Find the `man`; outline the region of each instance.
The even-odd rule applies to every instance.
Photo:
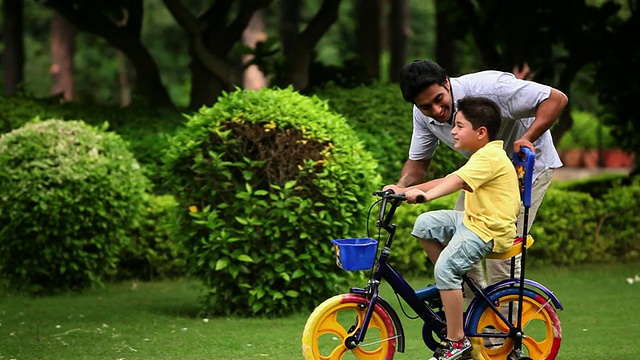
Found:
[[[509,154],[526,146],[536,153],[535,169],[533,174],[532,203],[529,212],[529,228],[533,222],[539,206],[552,179],[554,169],[562,166],[549,130],[568,102],[566,95],[557,89],[531,81],[518,79],[512,73],[495,71],[482,71],[450,79],[443,68],[438,64],[429,60],[417,60],[402,69],[400,86],[404,100],[413,104],[413,131],[408,160],[404,164],[398,183],[394,185],[386,185],[385,189],[398,189],[418,184],[424,181],[436,148],[441,142],[454,149],[454,142],[451,131],[456,101],[467,96],[480,96],[488,98],[497,103],[500,108],[502,116],[502,124],[497,138],[503,141],[505,150]],[[491,284],[510,277],[511,259],[503,260],[486,260],[488,277]],[[477,264],[468,274],[482,287],[487,285],[481,264]],[[455,207],[456,211],[464,208],[464,195],[462,191]],[[522,209],[518,221],[518,234],[522,234],[523,218]],[[515,275],[520,276],[520,257],[516,261]],[[469,152],[456,150],[469,158]]]
[[[458,108],[451,131],[456,149],[464,149],[472,154],[466,164],[444,178],[406,188],[404,192],[408,203],[415,203],[418,198],[428,201],[462,190],[466,192],[465,211],[445,210],[425,212],[417,218],[412,233],[418,239],[434,265],[434,278],[442,300],[447,326],[446,345],[431,359],[444,360],[453,360],[471,357],[472,345],[464,333],[463,310],[462,276],[491,252],[504,252],[511,248],[516,234],[516,222],[520,209],[520,202],[518,177],[509,156],[505,151],[503,141],[496,139],[501,123],[500,109],[496,103],[486,98],[468,96],[457,101]]]

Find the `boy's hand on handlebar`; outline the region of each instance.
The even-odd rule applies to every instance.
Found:
[[[417,189],[411,189],[405,193],[405,197],[407,202],[410,203],[422,203],[426,201],[427,200],[425,192],[421,190]]]

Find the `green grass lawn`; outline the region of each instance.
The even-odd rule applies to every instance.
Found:
[[[66,295],[31,299],[0,294],[0,360],[53,359],[103,359],[107,360],[158,359],[301,359],[301,333],[308,314],[295,314],[283,319],[196,318],[198,291],[197,282],[184,281],[115,284],[99,290],[92,290],[80,295]],[[558,359],[636,359],[640,334],[639,315],[640,283],[628,284],[625,278],[640,275],[640,263],[626,264],[581,266],[569,269],[561,268],[529,269],[529,277],[543,283],[555,291],[566,309],[559,314],[562,323],[563,341]],[[420,322],[403,318],[407,337],[406,353],[397,355],[396,360],[426,359],[430,354],[420,340]],[[416,286],[426,285],[430,279],[416,279],[411,282]],[[395,296],[386,289],[383,296],[395,304]]]

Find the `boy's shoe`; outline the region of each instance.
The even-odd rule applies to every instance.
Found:
[[[439,349],[430,360],[455,360],[472,359],[472,345],[468,338],[465,336],[462,340],[458,341],[453,341],[447,340],[445,348]]]

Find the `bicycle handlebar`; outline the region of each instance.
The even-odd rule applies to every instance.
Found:
[[[387,190],[383,191],[379,191],[373,192],[373,195],[378,196],[384,199],[390,199],[402,201],[406,201],[406,198],[404,193],[399,194],[395,194],[392,190]],[[424,203],[427,199],[423,196],[421,195],[416,198],[416,203]]]

